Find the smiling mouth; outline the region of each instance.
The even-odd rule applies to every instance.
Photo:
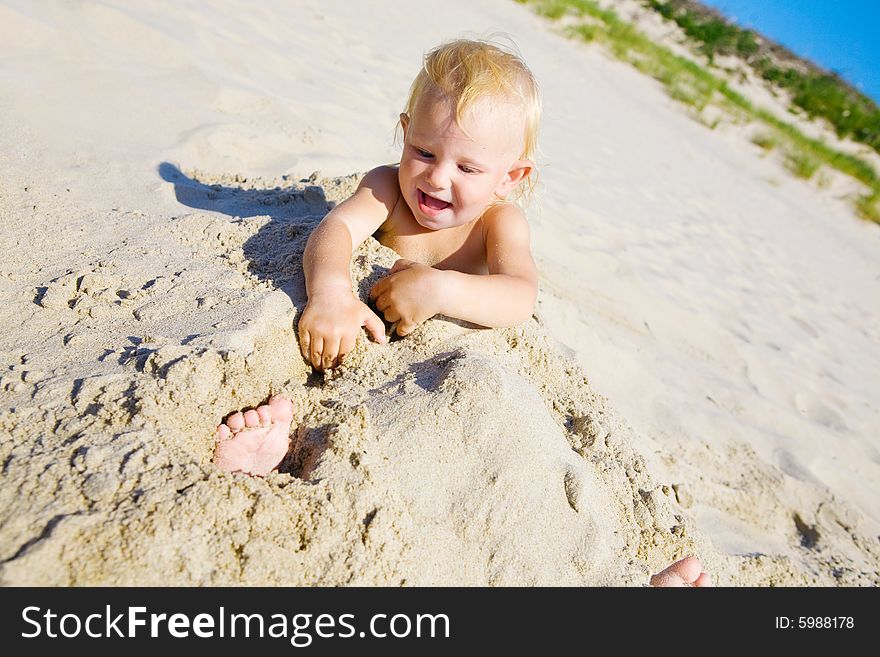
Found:
[[[417,189],[418,201],[420,209],[427,214],[436,214],[452,206],[452,203],[438,199],[427,194],[420,189]]]

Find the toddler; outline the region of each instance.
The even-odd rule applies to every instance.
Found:
[[[524,321],[532,314],[537,294],[537,271],[530,251],[528,222],[521,208],[505,199],[531,182],[541,107],[536,81],[520,57],[483,41],[455,40],[428,52],[424,65],[411,86],[405,112],[400,115],[403,147],[399,164],[377,167],[366,174],[353,195],[329,212],[309,238],[303,260],[308,302],[299,321],[300,348],[305,359],[319,370],[335,367],[354,346],[362,326],[378,343],[386,343],[384,322],[351,292],[350,263],[354,249],[372,235],[400,255],[387,276],[375,283],[369,296],[387,321],[396,323],[396,334],[404,336],[438,313],[488,327],[512,326]],[[266,405],[230,416],[219,428],[215,463],[223,469],[263,475],[274,469],[287,453],[292,412],[289,400],[273,396]],[[651,578],[653,586],[708,586],[711,582],[696,557],[679,560]]]
[[[436,313],[489,327],[512,326],[532,315],[537,293],[537,271],[530,251],[528,222],[521,208],[505,199],[528,184],[533,168],[541,106],[537,84],[520,57],[484,41],[455,40],[430,51],[412,85],[404,114],[399,115],[404,144],[399,164],[377,167],[366,174],[354,194],[327,214],[309,238],[302,260],[308,300],[298,326],[302,356],[318,370],[335,367],[354,346],[362,326],[380,343],[386,342],[384,321],[351,292],[350,263],[354,249],[372,235],[400,255],[387,276],[375,283],[369,295],[385,319],[396,324],[396,334],[404,336]],[[221,469],[264,475],[275,468],[287,453],[292,412],[289,400],[274,397],[256,409],[233,414],[218,429],[214,461]]]
[[[403,147],[399,164],[378,167],[367,173],[354,194],[327,215],[308,240],[303,262],[308,301],[299,323],[300,345],[304,358],[319,370],[335,367],[354,346],[362,325],[378,343],[386,342],[384,322],[351,292],[349,268],[353,250],[371,235],[401,255],[387,276],[374,285],[369,295],[386,320],[396,323],[396,334],[403,336],[436,313],[489,327],[512,326],[532,315],[537,292],[537,272],[530,252],[528,223],[522,209],[505,198],[523,188],[532,174],[541,106],[536,81],[520,58],[484,41],[457,40],[432,49],[411,87],[405,112],[400,115]]]

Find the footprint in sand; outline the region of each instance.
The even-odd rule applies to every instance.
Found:
[[[806,321],[799,317],[794,315],[789,315],[789,318],[806,333],[806,334],[815,339],[818,339],[820,336],[819,332],[810,324]]]
[[[798,411],[812,421],[830,429],[840,431],[848,431],[848,426],[842,413],[834,407],[829,394],[820,395],[809,391],[801,391],[794,394],[794,404]]]
[[[290,427],[293,416],[291,400],[280,397],[271,397],[266,404],[250,410],[235,413],[228,417],[225,423],[219,425],[216,434],[217,443],[214,455],[214,462],[220,469],[231,472],[240,472],[253,475],[265,476],[277,467],[288,452],[290,441]]]

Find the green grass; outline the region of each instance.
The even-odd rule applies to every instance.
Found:
[[[804,72],[780,62],[775,61],[762,52],[753,32],[712,16],[692,11],[679,0],[643,0],[643,4],[679,25],[688,37],[699,43],[698,49],[713,63],[716,54],[737,56],[749,64],[760,76],[778,86],[787,89],[792,95],[792,103],[813,118],[820,117],[831,123],[840,138],[849,137],[880,152],[880,108],[870,99],[846,83],[836,75],[813,70]]]
[[[763,132],[752,137],[751,141],[765,151],[771,151],[778,145],[778,141],[774,135],[768,132]]]
[[[602,44],[617,57],[660,82],[670,97],[692,108],[699,120],[703,109],[711,103],[719,105],[731,115],[762,122],[768,130],[757,145],[765,149],[780,146],[785,154],[784,163],[794,175],[809,180],[824,165],[850,176],[866,185],[870,191],[855,201],[855,208],[860,217],[880,224],[880,179],[872,166],[860,158],[837,151],[823,142],[806,136],[797,129],[764,109],[758,108],[718,77],[692,60],[677,55],[647,38],[631,24],[621,19],[612,11],[603,9],[591,0],[515,0],[523,4],[528,4],[539,14],[555,21],[565,16],[590,20],[568,26],[565,31],[569,37]],[[702,26],[696,33],[701,43],[712,48],[711,53],[753,53],[754,34],[744,36],[738,29],[716,20],[720,25]],[[649,5],[669,7],[668,3],[648,1]],[[697,20],[691,16],[691,30],[697,30]],[[780,72],[779,76],[796,79],[790,72]],[[661,13],[668,10],[655,7]]]
[[[731,24],[716,18],[705,17],[688,9],[676,7],[674,3],[662,2],[655,0],[645,0],[645,5],[661,14],[664,18],[676,22],[690,38],[700,43],[699,49],[712,61],[716,54],[731,55],[735,54],[744,58],[750,57],[760,50],[753,31],[740,29]]]
[[[548,0],[535,7],[536,13],[552,20],[559,19],[569,11],[569,3],[565,0]],[[522,4],[526,4],[525,2],[521,2]]]
[[[786,168],[797,177],[808,180],[817,172],[821,164],[818,160],[803,152],[795,151],[786,153],[784,161]]]
[[[873,194],[867,194],[859,197],[856,202],[856,209],[860,216],[867,220],[880,224],[880,192],[874,190]]]

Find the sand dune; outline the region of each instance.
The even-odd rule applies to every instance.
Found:
[[[0,268],[0,455],[2,459],[0,573],[3,584],[645,584],[648,573],[687,553],[698,553],[721,584],[877,584],[880,579],[876,372],[880,370],[879,231],[855,218],[845,201],[790,177],[749,142],[749,126],[706,127],[691,120],[651,81],[592,47],[566,40],[526,8],[505,0],[450,3],[416,30],[395,3],[215,3],[211,11],[173,4],[0,2],[0,213],[5,261]],[[298,355],[293,325],[305,299],[299,261],[308,232],[372,165],[396,160],[392,126],[423,51],[444,38],[494,30],[510,33],[542,83],[545,104],[540,195],[529,211],[542,285],[537,316],[520,328],[489,331],[438,318],[385,347],[362,340],[343,368],[326,377],[311,373]],[[295,411],[294,448],[279,472],[261,480],[218,472],[210,463],[213,427],[223,416],[274,392],[290,395]],[[369,241],[354,258],[353,285],[362,292],[395,260],[392,252]]]

